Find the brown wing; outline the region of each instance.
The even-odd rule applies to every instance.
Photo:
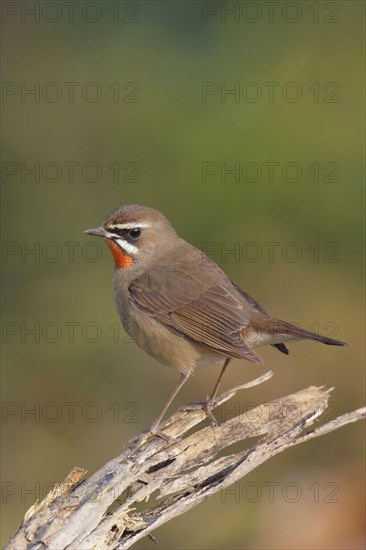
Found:
[[[152,268],[132,283],[129,289],[133,302],[166,326],[201,344],[205,345],[226,356],[246,359],[261,364],[262,360],[245,342],[240,331],[250,323],[250,311],[246,309],[236,292],[222,271],[216,266],[208,270],[205,265],[193,262],[189,265],[178,263],[173,265]]]

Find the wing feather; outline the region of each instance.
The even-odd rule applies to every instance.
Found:
[[[197,264],[188,267],[185,263],[183,267],[175,264],[174,269],[162,267],[151,268],[131,284],[129,288],[130,295],[135,305],[169,328],[198,343],[207,346],[224,355],[239,358],[244,358],[262,365],[262,360],[249,346],[243,339],[241,331],[249,324],[251,309],[247,308],[226,276],[221,270],[213,273],[202,266],[197,270]]]

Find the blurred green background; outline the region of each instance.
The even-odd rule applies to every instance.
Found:
[[[364,404],[364,296],[363,291],[364,153],[364,2],[340,2],[280,2],[271,12],[266,2],[78,2],[72,15],[62,3],[2,2],[3,69],[2,220],[3,251],[2,372],[2,469],[3,489],[2,544],[13,533],[30,505],[78,464],[91,473],[122,450],[128,438],[150,424],[177,380],[177,373],[156,363],[127,339],[119,325],[111,294],[112,260],[105,244],[82,235],[82,229],[100,224],[108,212],[121,204],[140,203],[163,210],[181,235],[199,248],[210,246],[212,256],[232,278],[276,316],[345,340],[351,346],[342,349],[306,342],[291,346],[289,358],[270,347],[261,349],[265,367],[234,361],[223,383],[224,390],[273,368],[273,380],[239,395],[235,406],[276,398],[313,384],[335,387],[328,419]],[[285,453],[255,471],[230,493],[219,494],[156,532],[160,548],[189,549],[363,549],[364,488],[364,430],[360,422]],[[214,384],[218,371],[208,368],[197,372],[177,398],[174,406],[203,398]],[[225,95],[225,89],[241,88],[239,96]],[[236,165],[241,171],[238,177],[224,172]],[[267,163],[276,163],[272,179]],[[138,548],[152,548],[149,539]],[[204,178],[205,165],[212,172]],[[276,488],[271,499],[269,485]]]

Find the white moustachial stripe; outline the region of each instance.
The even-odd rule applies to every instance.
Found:
[[[133,256],[137,255],[139,251],[138,247],[133,245],[122,238],[119,238],[115,240],[125,253],[126,252],[129,255]]]

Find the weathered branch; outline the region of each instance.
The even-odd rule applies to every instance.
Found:
[[[80,481],[86,472],[80,468],[75,468],[60,485],[56,486],[42,502],[34,504],[27,512],[21,525],[7,546],[7,550],[41,550],[126,549],[161,525],[187,511],[211,495],[242,478],[261,464],[287,448],[328,433],[342,426],[365,417],[366,409],[360,409],[344,415],[305,434],[304,429],[312,425],[327,407],[330,390],[314,387],[310,387],[291,395],[259,406],[216,427],[205,427],[187,436],[188,431],[205,419],[201,404],[197,403],[181,409],[161,426],[165,433],[176,439],[180,444],[169,443],[157,437],[148,437],[143,433],[134,438],[123,453],[110,461],[88,479]],[[217,399],[216,407],[232,398],[236,392],[267,380],[272,374],[267,372],[263,377],[225,393]],[[254,438],[260,439],[238,452],[222,456],[226,449],[235,443],[243,445],[247,439]],[[152,497],[146,510],[140,513],[133,511],[136,503],[147,500],[157,490],[159,497]]]

